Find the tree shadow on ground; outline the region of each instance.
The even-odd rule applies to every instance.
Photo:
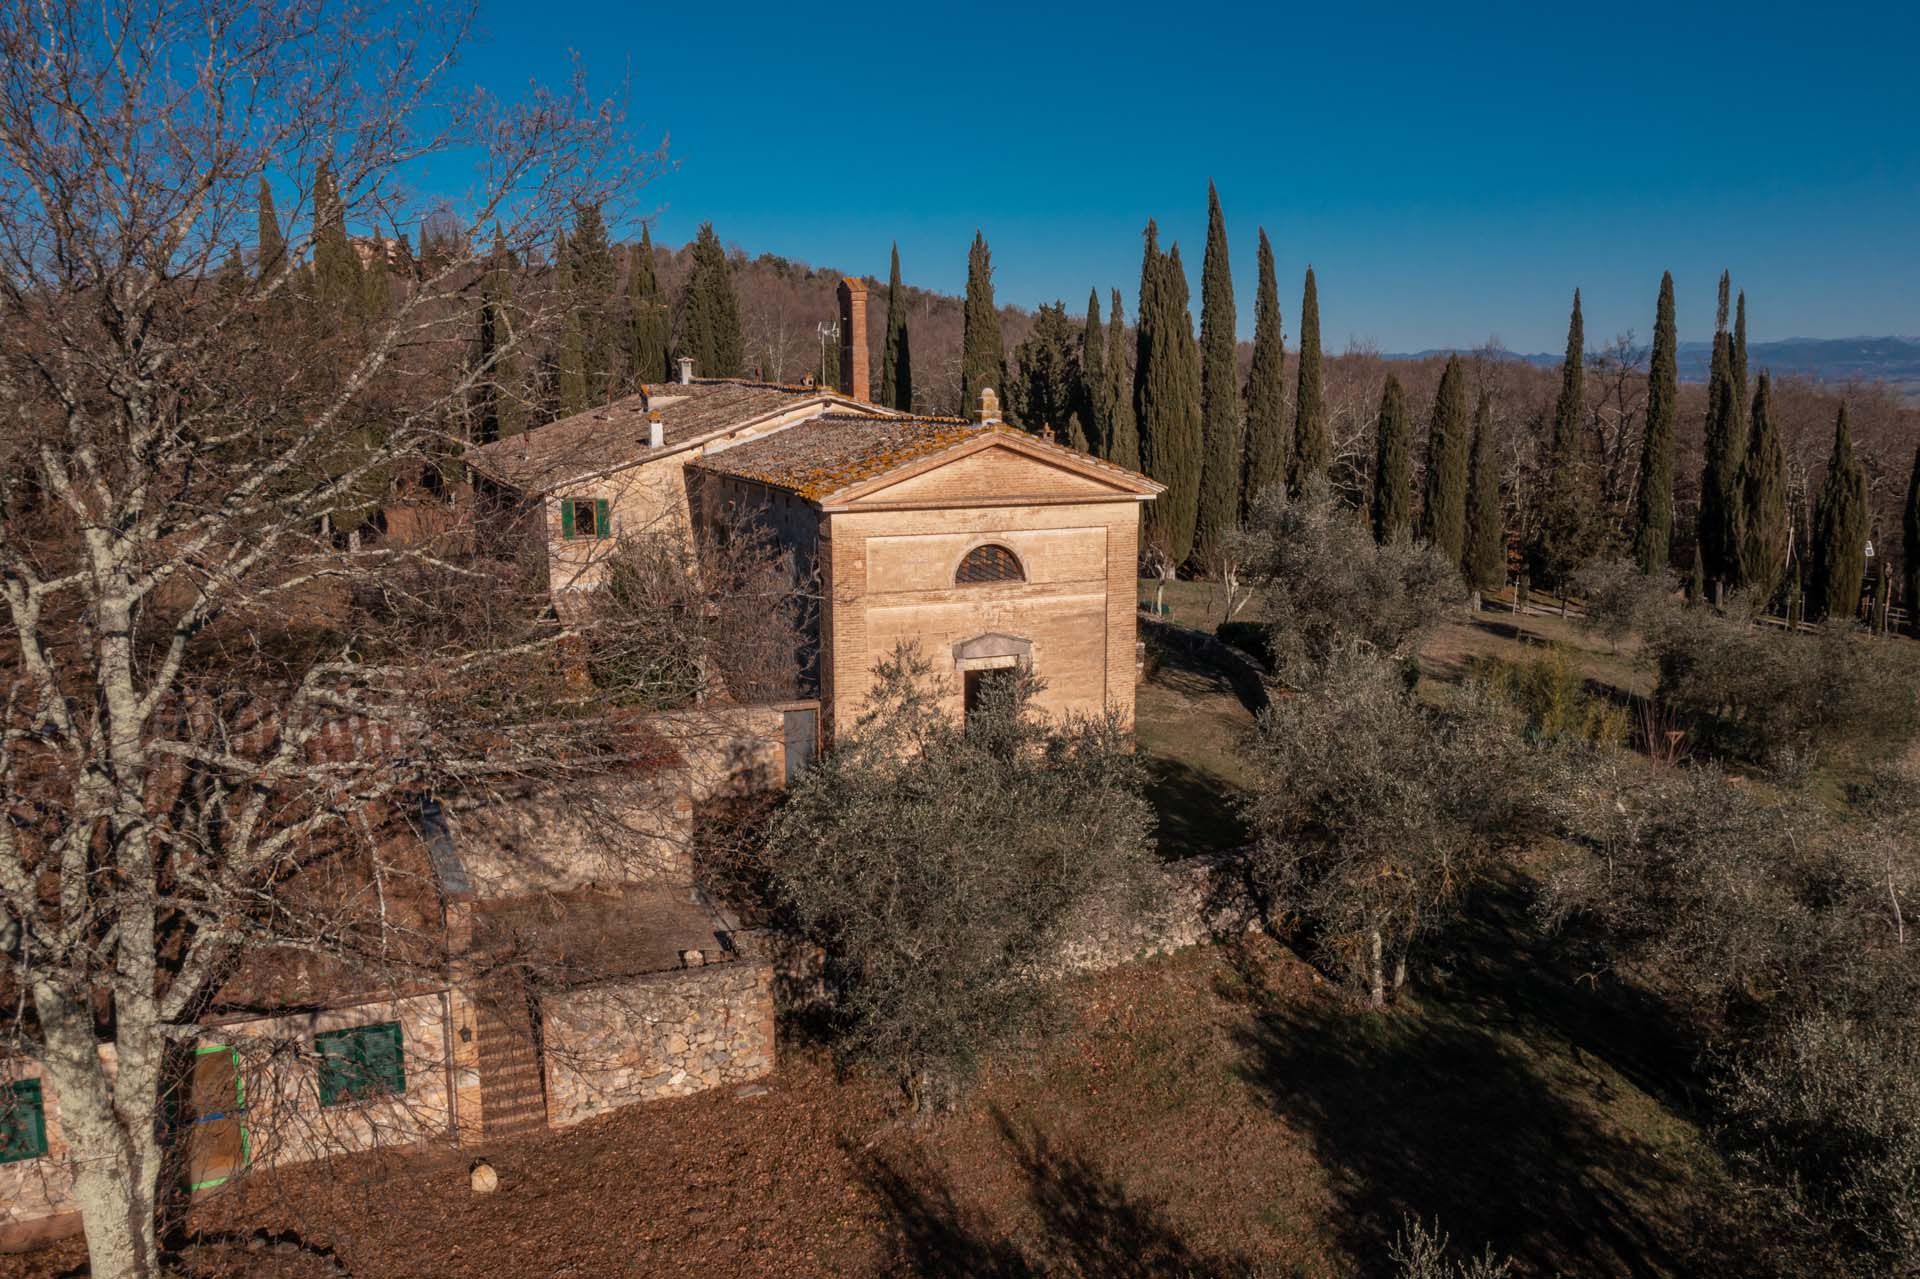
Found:
[[[1100,1279],[1236,1279],[1251,1272],[1239,1261],[1207,1257],[1189,1245],[1158,1205],[1135,1197],[1082,1154],[1057,1147],[1032,1125],[1018,1125],[996,1109],[993,1121],[1026,1183],[1028,1202],[1039,1224],[1034,1242],[1017,1242],[979,1211],[961,1204],[950,1181],[923,1156],[862,1156],[861,1176],[886,1214],[899,1262],[909,1273],[934,1279],[1038,1279],[1045,1277]]]
[[[1239,964],[1236,988],[1220,992],[1246,1001],[1256,1013],[1242,1034],[1243,1078],[1273,1110],[1301,1133],[1328,1172],[1337,1207],[1329,1232],[1350,1258],[1381,1258],[1407,1216],[1440,1223],[1459,1242],[1513,1256],[1525,1273],[1595,1275],[1745,1274],[1751,1253],[1713,1192],[1724,1183],[1715,1169],[1698,1167],[1683,1143],[1662,1147],[1612,1113],[1621,1096],[1620,1079],[1672,1082],[1686,1071],[1669,1029],[1642,1010],[1610,1008],[1553,972],[1510,928],[1510,883],[1468,912],[1475,921],[1435,949],[1451,958],[1425,994],[1380,1015],[1328,1000],[1310,1004],[1271,994],[1253,965]]]
[[[1197,853],[1226,851],[1245,846],[1252,836],[1237,806],[1224,792],[1227,788],[1220,778],[1183,760],[1149,754],[1141,759],[1147,776],[1145,795],[1157,817],[1156,839],[1164,856],[1183,857]]]
[[[1266,683],[1253,659],[1226,644],[1210,633],[1143,618],[1139,623],[1143,634],[1153,642],[1160,663],[1152,678],[1179,692],[1229,692],[1254,716],[1267,707],[1269,699]]]

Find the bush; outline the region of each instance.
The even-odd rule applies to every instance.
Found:
[[[1811,1244],[1822,1272],[1872,1275],[1920,1273],[1920,1029],[1913,1020],[1862,1019],[1815,1013],[1790,1018],[1742,1053],[1731,1055],[1718,1089],[1738,1157],[1751,1174],[1786,1192],[1818,1228]]]
[[[1306,496],[1291,499],[1277,486],[1256,502],[1236,548],[1256,601],[1254,618],[1269,631],[1267,650],[1279,679],[1297,688],[1312,683],[1316,670],[1341,652],[1358,648],[1386,658],[1411,658],[1448,608],[1465,602],[1466,592],[1457,567],[1426,545],[1397,541],[1378,545],[1361,515],[1338,503],[1318,480]]]
[[[837,1047],[843,1059],[892,1072],[920,1110],[950,1105],[987,1056],[1036,1026],[1046,1005],[1044,976],[1067,921],[1084,906],[1143,885],[1150,870],[1151,817],[1129,736],[1117,719],[1042,721],[1028,711],[1038,684],[1028,676],[990,687],[964,725],[954,720],[918,652],[906,647],[879,665],[867,712],[845,737],[804,775],[770,825],[763,847],[775,894],[792,926],[825,950]]]
[[[1497,1257],[1490,1246],[1481,1254],[1456,1261],[1451,1255],[1449,1236],[1436,1224],[1430,1232],[1418,1217],[1407,1216],[1403,1220],[1401,1230],[1389,1248],[1389,1257],[1396,1265],[1393,1279],[1505,1279],[1513,1273],[1513,1261]]]
[[[1485,659],[1475,665],[1476,678],[1522,711],[1530,733],[1536,740],[1618,746],[1628,738],[1630,723],[1627,709],[1607,697],[1593,693],[1562,645],[1551,645],[1523,661]]]
[[[1276,922],[1295,922],[1329,968],[1378,1008],[1405,982],[1410,959],[1430,930],[1454,908],[1476,869],[1504,842],[1524,837],[1518,768],[1522,751],[1506,707],[1472,685],[1445,708],[1426,707],[1414,698],[1398,665],[1373,654],[1353,653],[1333,659],[1311,690],[1277,700],[1261,717],[1250,744],[1260,782],[1244,806],[1256,835],[1248,867]]]
[[[1542,901],[1549,926],[1579,922],[1602,965],[1633,974],[1667,1001],[1700,1042],[1721,1115],[1720,1134],[1754,1185],[1785,1205],[1754,1213],[1784,1230],[1794,1272],[1872,1275],[1915,1272],[1920,1253],[1920,973],[1906,911],[1920,880],[1920,851],[1911,834],[1920,808],[1920,785],[1910,772],[1885,770],[1854,791],[1855,809],[1844,817],[1796,797],[1770,798],[1709,768],[1640,773],[1627,785],[1588,790],[1585,817],[1574,824],[1586,854],[1551,877]]]
[[[1572,590],[1585,601],[1585,615],[1580,625],[1605,637],[1616,651],[1622,639],[1649,630],[1656,619],[1666,611],[1678,587],[1671,573],[1665,570],[1655,575],[1642,574],[1638,566],[1628,561],[1608,560],[1586,564],[1572,577]]]
[[[1907,642],[1874,638],[1838,625],[1812,634],[1792,635],[1719,617],[1703,607],[1668,611],[1649,639],[1659,675],[1658,698],[1690,719],[1702,746],[1722,756],[1758,763],[1787,774],[1802,772],[1827,752],[1849,746],[1893,754],[1912,741],[1920,724],[1915,695],[1920,688],[1920,652]]]

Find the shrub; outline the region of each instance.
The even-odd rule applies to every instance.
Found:
[[[1115,718],[1044,721],[1029,712],[1037,682],[1026,676],[991,686],[964,725],[954,720],[918,651],[904,647],[877,667],[878,681],[859,723],[803,776],[771,823],[763,846],[772,884],[791,925],[825,950],[837,1048],[844,1059],[892,1072],[920,1110],[948,1105],[969,1082],[983,1059],[1037,1025],[1046,1004],[1044,974],[1067,921],[1086,904],[1143,884],[1149,871],[1150,813],[1128,734]]]
[[[1633,562],[1617,560],[1592,561],[1577,571],[1572,580],[1572,590],[1585,600],[1585,615],[1580,625],[1605,637],[1615,650],[1626,637],[1646,631],[1668,607],[1678,586],[1666,569],[1655,575],[1644,574]]]
[[[1522,661],[1488,659],[1476,664],[1475,677],[1521,710],[1530,732],[1538,741],[1576,741],[1596,745],[1619,745],[1627,739],[1630,722],[1626,708],[1604,696],[1593,693],[1563,646],[1553,645]]]
[[[1852,1018],[1814,1012],[1789,1018],[1744,1052],[1731,1055],[1716,1091],[1728,1114],[1727,1127],[1739,1159],[1752,1175],[1786,1192],[1818,1230],[1812,1243],[1824,1272],[1872,1275],[1920,1273],[1920,1028],[1913,1019]]]
[[[1517,769],[1522,751],[1505,707],[1474,685],[1443,709],[1424,706],[1413,697],[1398,665],[1373,654],[1352,653],[1334,658],[1310,690],[1277,700],[1262,716],[1249,744],[1260,781],[1244,807],[1256,835],[1248,867],[1276,922],[1295,922],[1326,965],[1378,1008],[1406,981],[1410,958],[1436,923],[1455,907],[1476,869],[1504,841],[1523,837]]]
[[[1876,638],[1836,625],[1812,634],[1790,635],[1720,617],[1703,608],[1668,611],[1649,639],[1659,675],[1658,698],[1690,719],[1701,745],[1723,756],[1756,762],[1787,774],[1803,770],[1825,753],[1846,745],[1892,753],[1911,742],[1920,723],[1916,710],[1916,690],[1920,690],[1920,656],[1909,643]]]
[[[1787,1206],[1756,1212],[1787,1233],[1795,1272],[1870,1275],[1914,1273],[1920,1254],[1920,974],[1903,905],[1920,883],[1920,850],[1912,836],[1920,789],[1911,773],[1887,769],[1854,791],[1855,809],[1844,817],[1796,797],[1772,798],[1707,768],[1640,772],[1629,784],[1588,790],[1585,815],[1574,823],[1587,853],[1554,874],[1542,898],[1549,926],[1580,921],[1601,965],[1634,974],[1666,1000],[1701,1043],[1720,1117],[1719,1133],[1754,1186]]]
[[[1436,1222],[1431,1232],[1418,1217],[1408,1216],[1403,1219],[1400,1232],[1389,1247],[1389,1257],[1396,1265],[1393,1279],[1505,1279],[1513,1273],[1513,1261],[1497,1257],[1490,1246],[1481,1254],[1457,1260],[1451,1256],[1449,1238]]]
[[[1323,481],[1316,480],[1305,496],[1290,498],[1277,486],[1257,500],[1236,548],[1256,599],[1254,618],[1269,630],[1268,651],[1279,679],[1297,688],[1313,681],[1316,670],[1341,652],[1358,648],[1387,658],[1410,658],[1449,608],[1464,602],[1467,595],[1456,566],[1426,545],[1397,540],[1378,545],[1361,516],[1334,500]]]

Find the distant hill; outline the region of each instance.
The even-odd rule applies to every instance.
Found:
[[[1767,369],[1778,375],[1805,375],[1827,384],[1843,384],[1852,381],[1881,381],[1898,388],[1906,399],[1920,401],[1920,339],[1901,337],[1857,337],[1836,339],[1797,338],[1749,343],[1749,364],[1756,372]],[[1679,370],[1682,381],[1705,382],[1712,352],[1710,341],[1681,341],[1678,352]],[[1557,367],[1562,357],[1556,353],[1525,354],[1496,349],[1494,357],[1544,367]],[[1435,349],[1385,358],[1417,360],[1456,353],[1466,355],[1479,353],[1462,349]]]

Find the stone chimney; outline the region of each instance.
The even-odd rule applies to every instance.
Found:
[[[650,410],[647,415],[649,434],[649,448],[658,449],[664,447],[664,424],[660,410]],[[683,364],[691,362],[683,360]]]
[[[864,284],[849,278],[843,278],[838,287],[840,343],[840,386],[843,393],[860,402],[870,402],[866,307],[867,290]]]
[[[677,362],[679,374],[678,380],[680,384],[685,385],[690,384],[693,379],[694,359],[689,356],[680,356]]]
[[[982,391],[979,405],[975,415],[976,421],[983,425],[1000,423],[1002,420],[1000,403],[996,393],[992,387],[985,387]]]

